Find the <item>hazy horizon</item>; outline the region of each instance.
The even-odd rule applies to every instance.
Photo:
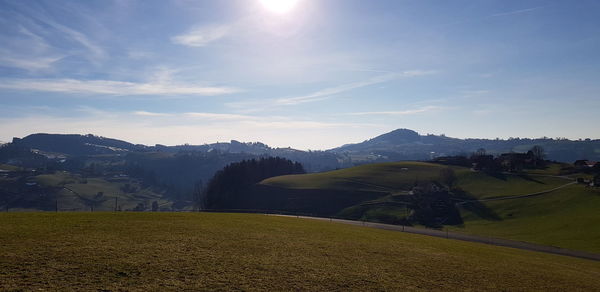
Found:
[[[571,139],[598,139],[600,77],[600,3],[592,1],[399,1],[317,0],[139,1],[0,1],[0,38],[5,45],[0,49],[0,141],[10,142],[12,138],[37,133],[93,134],[148,145],[206,144],[227,141],[262,142],[274,147],[321,150],[359,142],[399,128],[458,138],[563,137]]]

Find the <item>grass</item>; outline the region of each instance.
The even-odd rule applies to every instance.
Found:
[[[21,167],[5,164],[0,164],[0,170],[11,171],[21,171],[22,169]]]
[[[545,195],[528,198],[486,202],[474,209],[477,214],[464,208],[460,210],[465,226],[451,228],[456,231],[485,236],[491,236],[600,253],[600,192],[577,184]],[[367,165],[329,172],[303,175],[282,176],[268,179],[261,183],[286,188],[354,189],[382,191],[382,197],[378,201],[394,201],[392,196],[387,196],[385,192],[398,194],[411,188],[415,180],[424,181],[438,179],[440,169],[446,166],[428,163],[408,162],[398,162]],[[516,196],[550,190],[568,183],[572,180],[551,176],[559,174],[565,164],[551,164],[545,169],[530,171],[522,175],[500,174],[493,175],[480,172],[475,172],[463,167],[453,167],[457,177],[456,186],[477,199],[487,199],[502,196]],[[341,211],[338,215],[348,218],[388,223],[401,221],[407,214],[405,207],[397,204],[369,204],[352,206]]]
[[[77,195],[66,189],[61,189],[57,194],[58,203],[61,210],[88,210],[91,208],[81,199],[96,200],[99,202],[94,206],[94,210],[113,211],[115,206],[115,198],[118,198],[118,204],[122,210],[135,208],[140,203],[150,206],[153,201],[157,201],[161,206],[166,205],[170,205],[170,201],[162,199],[163,195],[155,192],[149,188],[142,188],[138,181],[131,179],[125,179],[117,181],[110,181],[100,177],[94,177],[86,178],[66,172],[57,172],[53,174],[39,175],[35,177],[36,181],[45,186],[62,188],[63,186],[77,193]],[[125,184],[129,184],[138,190],[132,193],[126,193],[121,189]],[[100,198],[95,198],[99,191],[104,195]]]
[[[422,162],[393,162],[364,165],[356,167],[320,173],[280,176],[267,179],[261,182],[261,184],[285,188],[298,189],[320,189],[353,190],[390,192],[408,191],[418,182],[438,181],[440,170],[447,167],[442,165]],[[492,175],[480,172],[474,172],[464,167],[451,166],[457,176],[457,181],[456,185],[476,198],[486,198],[510,195],[520,195],[548,190],[565,184],[570,181],[562,178],[533,175]]]
[[[61,187],[66,184],[79,182],[82,179],[81,176],[76,176],[68,172],[64,171],[59,171],[52,174],[44,174],[35,176],[35,180],[40,184],[51,187]]]
[[[446,167],[437,164],[418,162],[397,162],[393,163],[379,163],[320,173],[316,173],[299,175],[289,175],[270,178],[261,182],[262,184],[286,188],[301,189],[326,189],[349,190],[384,191],[394,191],[407,190],[414,186],[415,182],[435,180],[439,175],[439,170]]]
[[[552,189],[571,182],[572,181],[563,178],[529,175],[504,175],[502,174],[494,176],[480,172],[473,172],[469,171],[459,173],[457,186],[472,195],[478,199],[483,199],[504,196],[516,196],[539,192]]]
[[[267,290],[271,291],[294,290],[322,291],[341,290],[405,290],[418,291],[441,290],[493,291],[507,290],[570,291],[600,289],[600,264],[592,261],[459,241],[302,219],[244,214],[150,213],[1,213],[0,221],[0,290],[39,289],[67,291],[84,290],[178,291],[183,290]]]
[[[500,220],[485,220],[466,210],[462,210],[462,215],[465,222],[463,227],[450,227],[454,230],[473,234],[490,236],[557,246],[572,249],[600,253],[600,190],[596,190],[579,185],[573,185],[542,196],[511,200],[490,201],[483,204],[498,214]]]

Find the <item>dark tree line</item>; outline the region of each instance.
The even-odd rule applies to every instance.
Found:
[[[244,196],[248,194],[244,192],[251,186],[267,178],[281,175],[296,174],[302,174],[306,172],[300,163],[286,159],[277,157],[245,160],[227,165],[224,169],[218,171],[208,183],[202,194],[197,194],[195,197],[199,200],[198,204],[202,207],[208,209],[224,209],[239,208],[240,202],[250,199]]]

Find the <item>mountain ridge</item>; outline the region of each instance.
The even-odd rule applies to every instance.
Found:
[[[62,153],[75,156],[105,154],[116,154],[130,152],[169,152],[174,153],[190,151],[206,152],[217,151],[232,153],[243,153],[255,155],[280,156],[292,159],[297,158],[288,156],[305,156],[314,153],[329,156],[330,163],[322,170],[349,166],[371,162],[377,162],[407,160],[428,160],[435,157],[453,155],[468,155],[482,148],[490,154],[498,155],[507,152],[525,152],[536,144],[545,148],[548,159],[566,162],[572,162],[578,159],[600,160],[600,139],[575,140],[544,138],[527,138],[493,139],[473,138],[463,139],[431,134],[422,135],[413,130],[400,128],[358,143],[346,144],[335,148],[319,151],[307,151],[290,148],[273,148],[261,142],[241,142],[236,140],[200,145],[191,145],[187,144],[171,146],[157,144],[153,146],[132,143],[122,140],[93,135],[37,133],[28,135],[22,138],[13,138],[12,142],[3,145],[14,144],[51,153]],[[334,165],[333,160],[337,160],[337,165]],[[313,171],[321,169],[310,169]]]

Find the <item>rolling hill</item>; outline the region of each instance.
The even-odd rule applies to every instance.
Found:
[[[595,252],[600,252],[600,229],[596,228],[600,222],[600,190],[573,183],[573,178],[558,175],[557,165],[550,165],[546,171],[538,170],[516,174],[475,172],[468,168],[455,166],[450,167],[456,174],[456,182],[450,194],[451,199],[460,215],[461,221],[452,224],[442,223],[453,230],[480,235],[498,237]],[[279,176],[263,180],[260,185],[268,186],[279,189],[281,196],[285,196],[287,190],[304,190],[307,194],[317,190],[326,196],[327,190],[339,192],[357,190],[379,195],[376,199],[368,198],[352,206],[339,206],[338,212],[330,215],[351,219],[400,224],[406,223],[406,218],[415,215],[414,186],[422,183],[440,181],[440,171],[447,166],[430,163],[416,162],[399,162],[366,165],[340,170],[314,174]],[[529,197],[523,197],[531,194],[537,194]]]
[[[534,145],[541,145],[546,149],[547,158],[571,162],[576,159],[584,158],[597,159],[600,152],[599,140],[572,141],[561,139],[519,139],[499,140],[450,138],[443,135],[422,135],[407,129],[399,129],[357,144],[351,144],[325,151],[303,151],[290,148],[272,148],[260,142],[246,143],[233,140],[226,143],[169,146],[161,145],[148,146],[92,135],[34,134],[21,138],[14,138],[13,142],[0,146],[0,164],[15,166],[24,169],[37,171],[36,175],[43,174],[51,175],[58,171],[67,172],[71,175],[91,178],[105,181],[113,175],[126,175],[144,185],[144,190],[152,186],[154,194],[163,194],[163,200],[176,202],[181,208],[190,208],[193,192],[207,183],[216,172],[231,163],[264,157],[282,157],[301,163],[308,172],[318,172],[378,162],[421,159],[425,160],[445,154],[468,154],[482,147],[492,154],[510,151],[526,151]],[[378,199],[382,192],[397,195],[387,198],[389,204],[399,200],[402,204],[401,192],[407,192],[407,186],[431,179],[431,175],[438,176],[424,169],[419,174],[414,164],[406,170],[390,168],[371,171],[396,172],[401,176],[373,175],[366,181],[357,176],[352,183],[343,176],[355,170],[333,172],[333,178],[319,175],[297,178],[300,187],[290,187],[276,183],[259,185],[254,192],[264,192],[263,198],[273,201],[268,207],[283,207],[299,212],[326,214],[337,214],[339,207],[348,208],[363,201]],[[556,184],[557,178],[538,176],[534,178],[540,183],[521,184],[522,180],[533,180],[529,177],[506,176],[502,177],[478,176],[459,168],[454,168],[460,179],[464,197],[473,199],[515,194],[520,194]],[[36,205],[32,200],[39,198],[42,209],[54,208],[50,205],[51,198],[55,192],[48,188],[36,193],[27,188],[29,195],[21,200],[14,200],[14,190],[24,188],[30,175],[23,172],[20,179],[6,180],[0,179],[0,207],[11,205],[8,201],[26,203],[18,207],[30,208]],[[333,189],[340,205],[315,208],[314,203],[304,199],[308,196],[317,201],[327,196],[322,190],[326,190],[332,195]],[[277,188],[295,190],[296,205],[281,200]],[[318,183],[324,180],[330,183],[338,186],[322,188]],[[349,201],[342,192],[354,191]],[[253,206],[266,206],[264,201]]]
[[[434,157],[453,155],[469,155],[481,148],[486,149],[488,153],[496,155],[509,152],[526,152],[535,145],[542,146],[546,151],[547,159],[571,163],[576,160],[581,159],[600,160],[600,140],[576,140],[544,138],[477,139],[463,139],[448,137],[444,135],[435,135],[431,134],[423,135],[408,129],[398,129],[378,136],[360,143],[344,145],[329,151],[342,155],[353,164],[360,163],[408,160],[428,160]]]

